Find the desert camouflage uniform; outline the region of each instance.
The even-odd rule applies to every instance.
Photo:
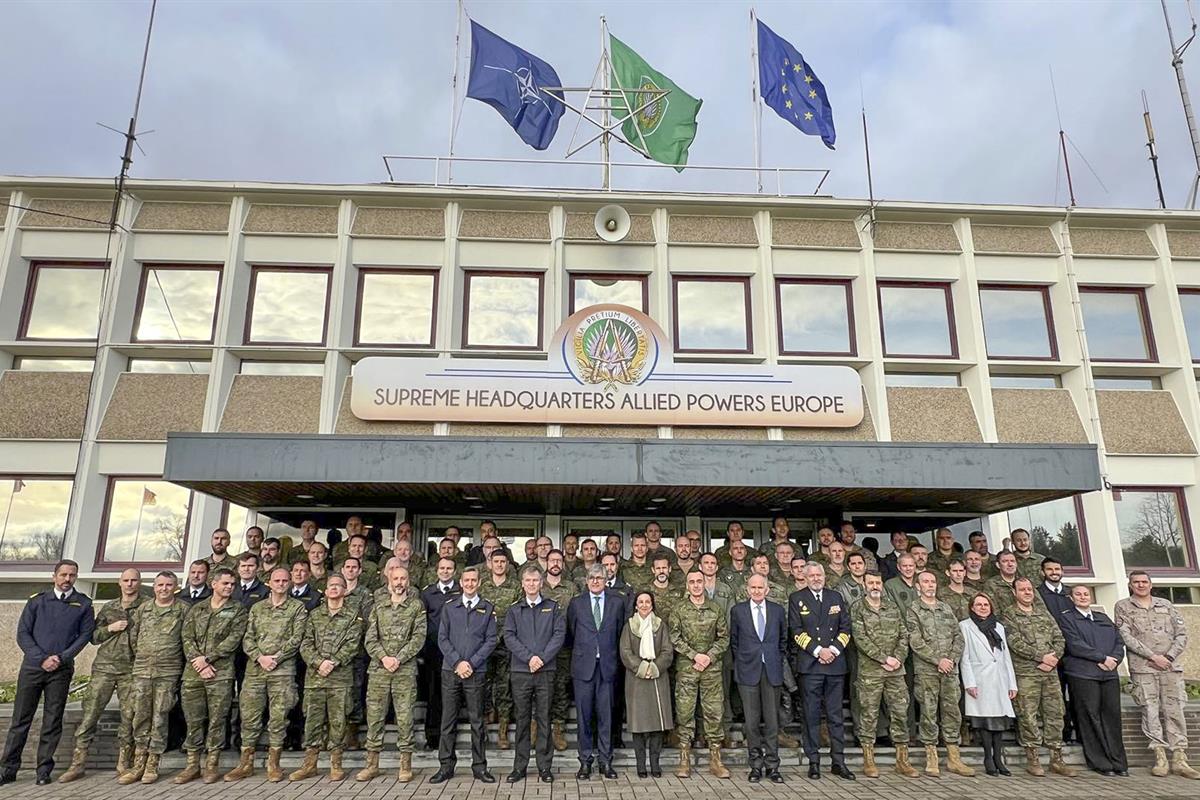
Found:
[[[1149,748],[1163,747],[1178,751],[1187,751],[1188,741],[1184,710],[1187,700],[1182,667],[1178,660],[1187,647],[1187,633],[1185,621],[1175,606],[1163,598],[1153,597],[1150,609],[1141,608],[1130,597],[1116,603],[1114,618],[1127,649],[1133,698],[1142,710],[1142,729],[1149,741]],[[1157,653],[1172,661],[1170,670],[1160,671],[1151,666],[1148,659]]]

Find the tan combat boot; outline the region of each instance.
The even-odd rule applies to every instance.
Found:
[[[319,748],[309,747],[305,751],[305,759],[302,766],[297,770],[293,771],[289,776],[289,781],[299,781],[314,777],[317,773],[317,763],[319,752]]]
[[[355,780],[361,782],[369,781],[380,775],[379,762],[379,753],[375,751],[367,751],[366,766],[355,775]]]
[[[1155,758],[1155,762],[1150,771],[1151,775],[1157,777],[1167,777],[1170,773],[1170,766],[1168,761],[1166,748],[1161,747],[1154,747]]]
[[[510,742],[508,734],[508,728],[509,722],[508,717],[498,716],[498,726],[497,747],[501,750],[506,750],[510,749]]]
[[[126,745],[119,748],[115,770],[118,777],[131,768],[133,759],[133,749],[132,745]]]
[[[863,773],[866,777],[873,778],[879,777],[879,771],[875,763],[874,756],[874,745],[863,742],[861,746],[863,759]]]
[[[1051,772],[1064,777],[1076,777],[1079,773],[1076,769],[1067,765],[1064,760],[1061,746],[1054,747],[1050,747],[1050,755],[1049,764]]]
[[[552,732],[553,746],[555,750],[560,752],[566,750],[567,744],[563,722],[554,722],[552,728]]]
[[[59,783],[69,783],[85,776],[86,770],[87,749],[76,747],[73,752],[71,763],[67,771],[62,774],[58,780]]]
[[[937,747],[933,745],[925,745],[925,753],[926,765],[924,770],[925,774],[931,777],[940,777],[939,758]]]
[[[212,784],[221,780],[221,776],[219,772],[220,751],[210,751],[206,753],[205,764],[201,775],[203,784]]]
[[[1040,756],[1038,747],[1025,747],[1026,761],[1026,772],[1031,775],[1037,777],[1041,777],[1046,774],[1040,763]]]
[[[397,781],[401,783],[411,782],[414,776],[412,770],[412,764],[411,766],[412,757],[411,753],[405,752],[400,754],[400,764],[397,776]]]
[[[117,782],[121,785],[129,785],[141,780],[146,766],[147,758],[147,752],[138,750],[134,754],[130,767],[118,777]]]
[[[710,773],[715,777],[723,779],[728,779],[731,775],[730,771],[724,766],[721,760],[721,748],[716,746],[710,746],[709,750],[710,754]]]
[[[347,723],[346,729],[343,741],[343,750],[356,750],[361,749],[359,739],[359,725],[356,723]]]
[[[282,781],[284,777],[280,763],[282,748],[278,747],[270,747],[268,751],[267,770],[267,780],[274,783]]]
[[[224,782],[235,782],[254,775],[254,769],[253,758],[255,750],[253,747],[242,747],[240,755],[240,759],[238,765],[224,776]]]
[[[173,781],[176,785],[186,784],[200,777],[201,772],[200,763],[200,751],[189,751],[185,754],[187,758],[186,767],[174,776]]]
[[[537,731],[538,727],[536,719],[531,719],[530,726],[530,740],[533,745],[536,745],[537,737]]]
[[[678,778],[686,778],[690,776],[691,753],[691,749],[690,745],[681,744],[679,751],[679,762],[674,774]]]
[[[907,743],[899,743],[895,744],[896,758],[894,769],[896,773],[906,777],[913,778],[919,777],[919,773],[911,764],[909,757],[909,749]]]
[[[1173,750],[1171,764],[1171,771],[1178,776],[1189,779],[1200,779],[1200,774],[1188,764],[1186,751],[1182,749]]]
[[[330,761],[329,780],[334,782],[343,781],[346,776],[342,763],[343,750],[339,749],[334,749],[330,751]]]
[[[947,771],[960,776],[969,777],[975,776],[976,772],[973,768],[965,764],[961,759],[961,755],[959,745],[955,744],[947,744]]]
[[[140,780],[142,784],[149,785],[157,782],[159,775],[158,771],[160,755],[155,753],[149,753],[146,758],[144,770]]]
[[[777,739],[778,747],[783,748],[800,748],[800,743],[796,738],[786,732],[780,731]]]

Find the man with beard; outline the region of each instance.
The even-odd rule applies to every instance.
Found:
[[[190,564],[187,583],[180,592],[178,596],[181,601],[188,605],[207,599],[211,596],[211,588],[208,584],[209,566],[208,561],[204,559],[198,559]]]
[[[675,540],[676,551],[672,562],[679,584],[683,585],[686,574],[698,566],[697,554],[693,547],[691,540],[684,536]]]
[[[1013,550],[1017,560],[1017,574],[1023,577],[1029,578],[1031,582],[1039,580],[1041,576],[1041,563],[1045,557],[1033,551],[1030,532],[1022,528],[1016,528],[1010,534]]]
[[[550,706],[550,720],[552,728],[552,741],[555,750],[560,752],[566,750],[565,726],[570,709],[571,689],[571,673],[570,666],[572,650],[569,642],[565,642],[556,657],[553,688]],[[565,553],[553,548],[547,556],[547,569],[541,593],[556,603],[558,613],[565,619],[569,603],[578,593],[578,589],[572,581],[564,579],[565,565]]]
[[[968,535],[969,548],[980,554],[982,561],[982,573],[985,580],[996,574],[995,561],[993,555],[989,552],[987,536],[981,531],[974,531]]]
[[[424,727],[427,750],[437,750],[439,746],[442,706],[442,677],[443,663],[438,641],[442,611],[462,594],[462,589],[455,579],[456,565],[452,558],[439,558],[436,564],[436,578],[420,595],[427,614],[427,631],[421,657],[421,684],[426,690],[427,696]]]
[[[676,554],[662,543],[662,527],[657,521],[650,521],[645,527],[645,535],[647,543],[647,557],[651,563],[660,556],[666,556],[674,568],[676,561]]]
[[[513,709],[512,697],[509,676],[510,654],[501,636],[492,654],[487,670],[487,682],[492,708],[496,715],[498,726],[497,748],[507,750],[510,746],[508,731]],[[489,561],[490,572],[481,582],[479,594],[494,606],[497,630],[503,632],[505,615],[511,605],[517,601],[521,592],[521,585],[514,575],[508,572],[508,558],[502,550],[496,550],[491,553]]]
[[[265,533],[261,527],[256,525],[248,527],[245,533],[244,538],[246,545],[246,549],[243,553],[250,553],[258,557],[260,564],[263,559],[262,548],[265,538]]]
[[[842,543],[846,550],[847,557],[852,553],[862,553],[868,569],[873,571],[877,569],[877,563],[873,554],[869,551],[865,550],[856,543],[857,532],[853,523],[847,521],[842,523],[840,527],[840,538]]]
[[[224,528],[218,528],[212,532],[211,541],[211,554],[204,559],[209,565],[210,573],[218,567],[224,567],[235,571],[237,562],[234,556],[227,551],[231,540],[229,531]]]
[[[598,563],[599,553],[599,547],[593,539],[586,539],[580,545],[580,560],[566,576],[575,584],[578,589],[582,590],[588,570],[594,565]]]
[[[299,528],[301,536],[301,542],[290,549],[285,555],[284,559],[288,566],[302,561],[308,563],[308,551],[315,542],[315,538],[319,530],[318,525],[313,519],[302,521]]]
[[[959,557],[954,547],[954,536],[952,530],[943,527],[938,529],[934,535],[934,552],[930,554],[927,563],[929,569],[939,575],[944,575],[951,561]]]
[[[260,552],[258,580],[265,584],[269,582],[270,573],[278,566],[283,565],[280,560],[281,541],[274,536],[263,540]]]

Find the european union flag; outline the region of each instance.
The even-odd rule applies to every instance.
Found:
[[[775,33],[759,19],[757,27],[760,93],[765,103],[786,120],[806,134],[819,135],[826,146],[833,150],[836,136],[832,111],[824,86],[796,48]]]
[[[526,143],[538,150],[544,150],[551,144],[564,111],[564,105],[551,99],[541,88],[562,85],[557,73],[548,63],[498,36],[472,20],[471,64],[467,96],[484,102],[496,109]]]

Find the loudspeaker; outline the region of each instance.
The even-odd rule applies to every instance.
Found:
[[[628,212],[619,205],[612,204],[600,208],[594,218],[595,233],[602,239],[609,242],[618,242],[627,237],[630,231],[631,221]]]

